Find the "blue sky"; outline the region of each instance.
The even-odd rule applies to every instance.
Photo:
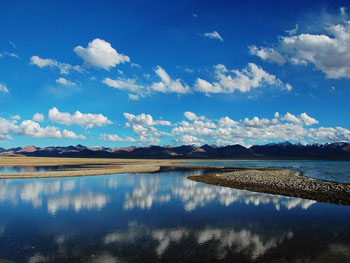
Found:
[[[236,1],[5,1],[1,3],[0,30],[0,147],[6,148],[33,144],[38,146],[83,144],[89,146],[102,146],[115,147],[132,145],[227,144],[242,144],[246,146],[287,140],[302,143],[350,141],[349,99],[350,95],[350,6],[344,1],[247,1],[240,3]]]

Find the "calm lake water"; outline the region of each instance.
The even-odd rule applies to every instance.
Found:
[[[182,171],[69,178],[41,179],[22,179],[0,180],[0,258],[16,262],[88,262],[104,263],[111,262],[272,262],[278,263],[289,262],[350,262],[350,207],[326,204],[308,200],[257,193],[197,183],[185,178],[190,174],[200,174],[201,171],[186,172]]]
[[[207,162],[203,162],[190,162],[193,164],[216,165],[234,166],[238,166],[263,167],[267,167],[282,168],[296,170],[301,171],[303,175],[309,177],[323,180],[340,182],[345,183],[350,183],[350,161],[213,161]]]
[[[56,171],[61,169],[65,169],[73,167],[77,167],[75,166],[70,166],[66,165],[68,166],[0,166],[0,173],[19,173],[28,172],[30,173],[35,172],[39,172]]]

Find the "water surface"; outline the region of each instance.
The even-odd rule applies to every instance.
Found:
[[[45,172],[56,171],[65,169],[76,168],[81,167],[78,165],[64,165],[62,166],[0,166],[0,173],[26,173],[41,172]]]
[[[252,192],[198,183],[185,179],[189,172],[172,171],[168,172],[67,178],[35,179],[12,179],[0,180],[0,258],[18,262],[180,262],[350,262],[350,207],[318,203],[314,201]],[[201,170],[190,173],[200,174]]]
[[[248,161],[223,160],[218,161],[191,162],[189,162],[193,164],[214,165],[234,166],[253,167],[268,167],[290,169],[300,171],[302,172],[304,176],[328,181],[332,181],[344,183],[350,183],[350,161],[263,161],[254,161],[246,160]]]

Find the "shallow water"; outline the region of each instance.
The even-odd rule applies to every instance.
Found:
[[[350,161],[248,161],[233,161],[228,161],[189,162],[193,164],[214,165],[238,166],[263,167],[269,167],[290,169],[300,171],[302,172],[304,176],[323,180],[339,182],[344,183],[350,183]]]
[[[186,179],[189,172],[172,171],[148,174],[132,174],[86,177],[45,179],[24,179],[0,180],[0,258],[18,262],[212,262],[350,262],[350,207],[326,204],[313,201],[251,192],[197,183]],[[201,170],[191,173],[200,174]]]
[[[65,165],[63,166],[0,166],[0,173],[22,173],[27,172],[25,173],[41,172],[56,171],[64,169],[75,168],[80,166]]]

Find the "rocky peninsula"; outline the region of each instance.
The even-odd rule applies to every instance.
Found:
[[[227,168],[220,171],[210,173],[198,176],[189,176],[188,178],[195,181],[210,184],[258,192],[281,195],[308,199],[336,204],[346,205],[350,205],[350,184],[339,183],[314,179],[302,176],[300,172],[289,170],[262,168],[243,168],[231,169]]]

